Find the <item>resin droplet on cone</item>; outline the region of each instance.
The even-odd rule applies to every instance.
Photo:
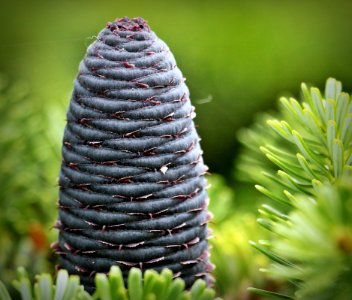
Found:
[[[165,43],[159,39],[142,18],[124,18],[108,24],[99,34],[96,41],[88,48],[86,56],[80,65],[67,115],[67,123],[64,134],[62,154],[63,158],[60,176],[59,217],[56,227],[60,230],[59,241],[53,248],[60,256],[60,267],[67,269],[72,274],[78,274],[89,292],[94,289],[94,275],[98,272],[108,272],[111,265],[119,265],[125,277],[131,267],[160,270],[170,268],[176,277],[181,277],[189,287],[198,277],[210,281],[209,272],[212,268],[209,258],[207,238],[209,234],[207,226],[210,216],[207,210],[208,201],[204,175],[208,169],[203,163],[199,140],[193,123],[194,109],[189,100],[189,92],[172,54]]]

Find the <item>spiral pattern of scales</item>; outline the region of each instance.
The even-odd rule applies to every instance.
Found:
[[[212,216],[207,210],[208,202],[205,175],[207,168],[203,162],[199,141],[193,121],[195,114],[189,98],[189,92],[182,74],[176,65],[175,59],[165,43],[159,39],[142,18],[124,18],[108,24],[99,34],[95,42],[87,49],[87,54],[81,63],[67,114],[67,123],[64,134],[62,153],[63,157],[59,182],[59,217],[55,225],[59,232],[59,241],[52,246],[60,256],[59,267],[67,269],[71,274],[78,274],[87,291],[94,291],[94,275],[98,272],[107,273],[112,265],[119,265],[126,279],[130,267],[160,270],[170,268],[175,276],[184,279],[188,287],[199,277],[209,282],[212,265],[209,260],[208,239],[210,234],[207,224]]]

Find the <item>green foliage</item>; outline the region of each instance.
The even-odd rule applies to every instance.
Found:
[[[244,176],[254,182],[259,183],[256,187],[259,191],[286,207],[292,207],[292,194],[303,193],[307,195],[314,195],[316,186],[323,184],[333,183],[345,173],[352,170],[352,150],[351,146],[352,136],[352,103],[349,94],[342,92],[341,83],[331,78],[326,81],[325,99],[317,88],[307,88],[305,84],[301,84],[304,100],[301,104],[295,99],[281,98],[278,118],[272,119],[268,116],[263,117],[266,123],[255,124],[252,129],[243,130],[240,135],[240,139],[246,150],[240,158],[238,168]],[[268,211],[267,207],[262,209]]]
[[[217,174],[213,174],[207,178],[210,186],[208,190],[210,201],[209,210],[214,214],[214,218],[209,224],[213,232],[213,237],[210,241],[211,247],[211,261],[217,266],[213,272],[215,279],[215,287],[217,294],[225,299],[251,299],[251,294],[246,290],[249,286],[253,285],[261,287],[266,287],[269,283],[258,270],[268,265],[268,259],[249,245],[248,240],[259,238],[268,237],[268,232],[261,228],[256,221],[255,214],[248,211],[248,207],[239,209],[239,203],[236,201],[234,192],[226,183],[223,177]]]
[[[256,294],[270,297],[270,299],[290,299],[294,300],[294,298],[289,296],[284,295],[277,293],[264,290],[256,288],[251,287],[247,289],[249,290],[247,291],[251,292],[256,293]]]
[[[271,221],[272,230],[280,237],[273,240],[270,246],[270,251],[282,258],[288,263],[274,262],[267,271],[276,277],[284,278],[291,281],[298,281],[296,296],[300,299],[331,299],[348,300],[352,292],[352,287],[350,283],[352,276],[352,177],[348,177],[345,181],[335,186],[323,186],[318,189],[316,199],[304,196],[298,197],[294,209],[287,218]]]
[[[90,295],[86,292],[84,290],[83,286],[80,285],[80,281],[78,276],[73,275],[69,276],[66,270],[60,270],[58,273],[55,285],[53,285],[53,281],[52,277],[48,274],[44,273],[36,276],[36,281],[34,285],[32,285],[25,270],[23,268],[19,268],[17,277],[19,278],[15,281],[14,280],[14,285],[18,291],[20,295],[20,299],[25,300],[51,300],[49,299],[58,300],[87,300],[92,299]],[[12,298],[7,298],[9,300]]]
[[[258,269],[267,267],[269,261],[266,256],[252,248],[248,242],[249,239],[269,238],[268,232],[261,228],[257,222],[254,214],[249,212],[241,212],[235,214],[230,218],[220,224],[213,226],[214,234],[214,238],[210,240],[212,246],[211,257],[212,262],[217,266],[214,271],[215,283],[215,287],[218,294],[225,299],[251,299],[250,295],[247,290],[249,286],[253,285],[264,288],[271,284],[268,278],[265,278]]]
[[[140,269],[134,268],[131,269],[128,276],[128,288],[125,287],[121,270],[117,266],[113,266],[108,275],[97,273],[95,277],[96,289],[93,295],[89,295],[80,284],[79,276],[73,275],[68,275],[67,270],[59,270],[55,285],[52,278],[49,274],[41,274],[36,276],[36,281],[33,286],[23,268],[18,269],[18,279],[14,284],[20,295],[20,299],[25,300],[111,300],[210,300],[214,298],[215,294],[214,290],[208,288],[203,280],[197,280],[193,285],[190,290],[185,290],[185,284],[183,280],[179,278],[173,279],[173,275],[170,270],[164,269],[160,274],[153,270],[146,270],[143,276]],[[0,300],[12,300],[5,287],[0,280]]]
[[[9,84],[5,76],[0,74],[0,134],[1,138],[0,155],[0,185],[1,189],[0,208],[1,213],[0,224],[0,277],[9,280],[15,276],[14,270],[21,265],[25,266],[32,274],[46,269],[46,262],[43,258],[47,252],[49,242],[47,233],[53,221],[55,210],[56,189],[55,185],[57,174],[57,169],[53,159],[56,155],[58,149],[50,135],[50,129],[48,116],[41,103],[37,102],[31,97],[28,85],[21,81]]]
[[[317,88],[308,88],[302,83],[304,101],[300,103],[294,99],[280,98],[281,107],[277,119],[263,118],[266,122],[257,123],[252,128],[241,132],[241,140],[247,151],[241,156],[239,164],[240,173],[246,179],[261,184],[255,186],[258,190],[276,202],[273,206],[264,204],[259,211],[261,216],[257,221],[276,235],[270,240],[262,239],[257,243],[251,242],[253,246],[272,260],[271,266],[262,270],[276,278],[290,281],[298,299],[347,299],[351,293],[349,282],[352,274],[351,254],[352,250],[351,226],[352,144],[352,104],[350,96],[342,91],[341,83],[331,78],[327,80],[324,98]],[[252,289],[258,293],[288,300],[287,296],[258,289]]]
[[[210,200],[209,207],[209,211],[213,213],[214,217],[212,220],[212,224],[216,226],[220,224],[232,216],[236,210],[237,204],[235,201],[235,195],[233,189],[226,185],[225,180],[221,175],[215,174],[211,174],[213,175],[207,177],[208,184],[209,186],[208,193]]]

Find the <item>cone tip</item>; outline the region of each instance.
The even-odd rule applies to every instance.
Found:
[[[131,19],[127,17],[117,19],[113,22],[108,22],[106,26],[109,29],[113,32],[116,31],[150,31],[150,28],[147,22],[143,18],[139,17],[131,18]]]

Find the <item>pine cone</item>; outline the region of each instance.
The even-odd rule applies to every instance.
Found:
[[[211,217],[207,210],[208,200],[204,175],[208,169],[203,163],[199,139],[192,120],[195,115],[182,74],[176,65],[174,57],[164,42],[159,39],[142,18],[123,18],[108,24],[99,34],[96,41],[88,48],[86,58],[81,62],[67,114],[67,123],[64,134],[62,151],[63,159],[60,176],[59,217],[56,226],[59,230],[59,242],[52,246],[60,256],[60,268],[65,268],[72,274],[78,274],[88,291],[94,290],[94,274],[98,272],[107,273],[112,265],[119,265],[126,279],[130,267],[160,270],[167,267],[174,272],[174,276],[184,279],[188,288],[198,277],[210,281],[209,272],[212,268],[209,258],[207,238],[209,234],[207,223]]]

